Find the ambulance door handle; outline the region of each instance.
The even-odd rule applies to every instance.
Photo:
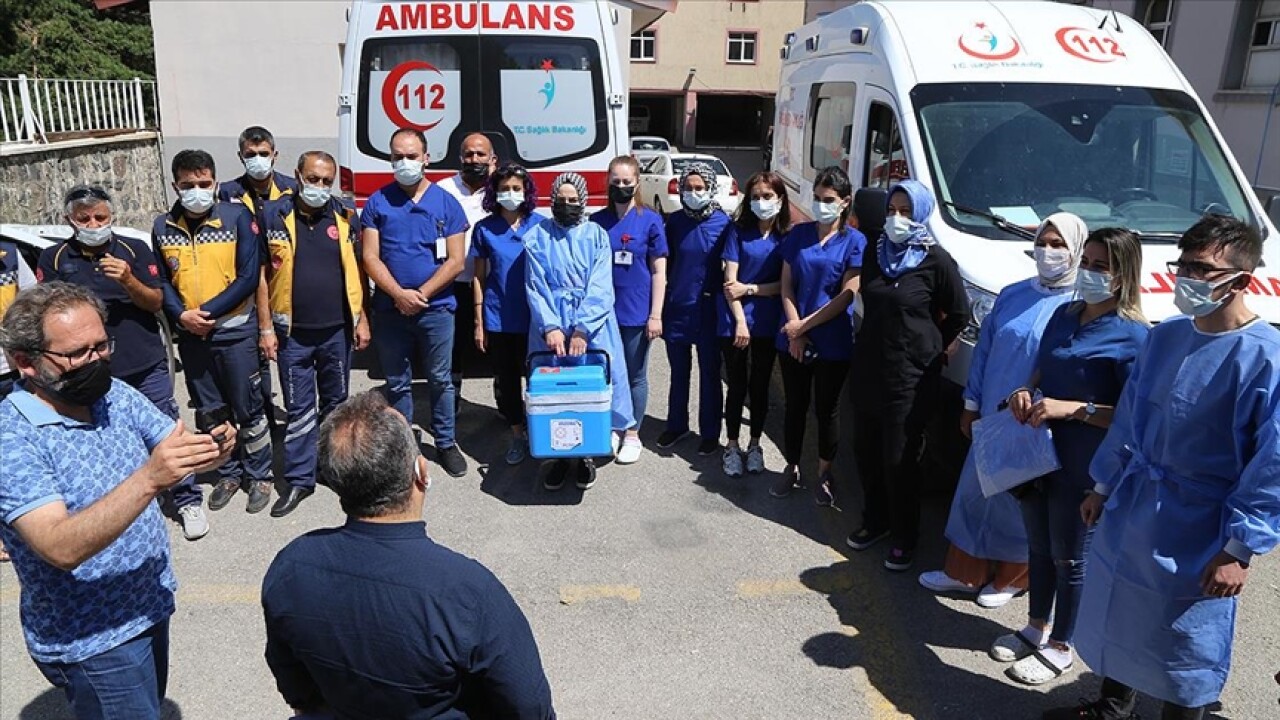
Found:
[[[625,98],[623,94],[619,93],[610,93],[608,100],[609,106],[612,108],[622,108],[625,104]]]
[[[343,93],[338,95],[338,103],[340,108],[350,108],[353,106],[354,98],[352,94],[348,93]]]

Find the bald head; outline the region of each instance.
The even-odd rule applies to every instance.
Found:
[[[461,176],[464,182],[474,191],[484,186],[489,176],[496,168],[496,160],[490,140],[484,135],[480,133],[472,133],[465,137],[461,146],[459,159],[461,166]]]

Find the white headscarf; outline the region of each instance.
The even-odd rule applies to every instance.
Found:
[[[1072,258],[1070,269],[1064,274],[1056,278],[1048,279],[1041,277],[1041,284],[1047,287],[1054,288],[1072,287],[1075,283],[1077,271],[1081,258],[1084,244],[1089,232],[1087,226],[1084,221],[1074,214],[1065,212],[1059,212],[1049,216],[1041,223],[1036,232],[1036,239],[1050,226],[1056,229],[1065,241]]]

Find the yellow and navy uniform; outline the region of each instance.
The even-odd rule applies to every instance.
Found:
[[[19,290],[18,279],[20,256],[16,244],[8,241],[0,241],[0,318],[16,297]]]
[[[205,217],[198,221],[188,221],[180,204],[176,204],[169,213],[159,216],[153,225],[152,238],[154,249],[160,260],[160,271],[167,281],[164,285],[164,311],[175,324],[183,311],[199,308],[207,311],[216,324],[210,339],[229,339],[233,336],[252,334],[256,330],[254,296],[259,280],[259,244],[257,223],[244,205],[217,202]]]
[[[283,197],[296,194],[298,188],[296,179],[273,170],[272,183],[265,198],[259,198],[251,183],[251,178],[246,174],[231,181],[221,183],[219,187],[219,200],[236,204],[243,204],[260,223],[263,218],[262,211],[267,203],[278,200]]]
[[[294,287],[294,263],[297,247],[297,212],[292,197],[266,204],[263,233],[267,249],[267,274],[270,307],[273,323],[284,329],[286,336],[291,330],[295,298]],[[336,199],[332,199],[322,214],[331,215],[333,222],[332,237],[339,247],[347,311],[353,327],[358,322],[363,311],[365,286],[360,268],[360,252],[359,247],[360,227],[359,218],[355,210]]]

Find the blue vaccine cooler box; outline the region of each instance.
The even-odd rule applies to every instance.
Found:
[[[606,457],[612,454],[611,389],[609,359],[607,353],[593,350],[578,358],[556,357],[553,353],[539,352],[531,354],[528,361],[528,386],[525,394],[530,454],[539,459]]]

